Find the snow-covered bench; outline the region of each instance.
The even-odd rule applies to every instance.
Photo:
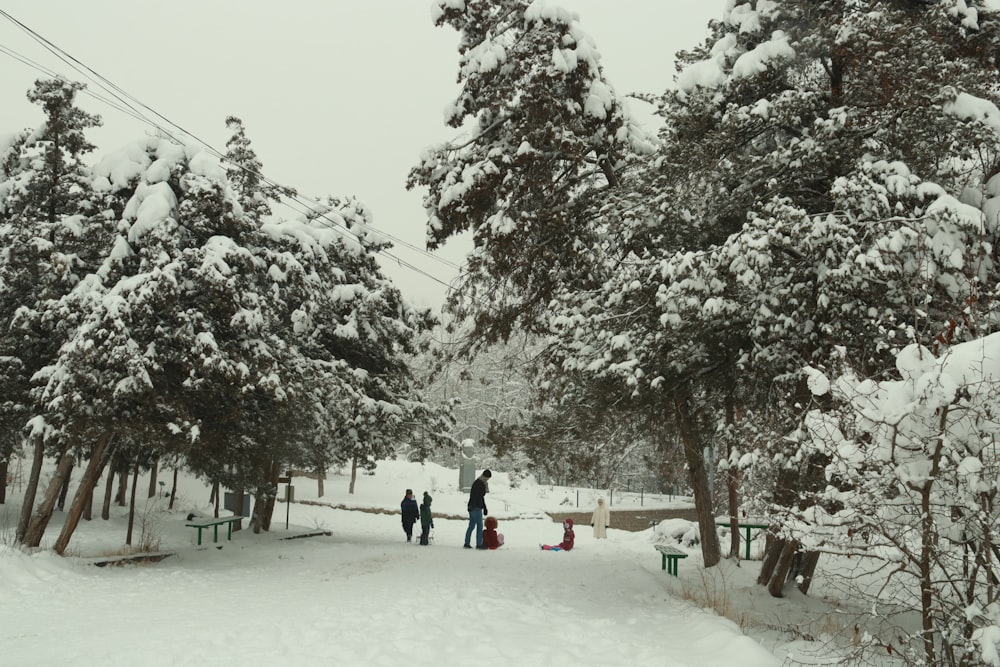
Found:
[[[675,547],[657,544],[653,546],[662,556],[661,569],[666,570],[673,576],[678,576],[678,561],[689,556],[685,552]]]

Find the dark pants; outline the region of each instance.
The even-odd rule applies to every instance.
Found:
[[[412,537],[414,521],[403,521],[403,529],[406,535],[407,541],[411,541]]]
[[[420,545],[429,545],[429,526],[427,527],[422,527],[419,540]]]

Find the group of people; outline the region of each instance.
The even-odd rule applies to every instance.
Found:
[[[463,548],[485,550],[498,548],[504,544],[504,536],[496,531],[498,524],[495,517],[488,516],[488,510],[485,499],[493,472],[486,468],[471,486],[468,506],[469,521],[464,540]],[[402,526],[408,542],[412,541],[413,528],[418,518],[421,523],[421,531],[418,544],[429,545],[430,531],[434,527],[431,505],[432,497],[425,491],[423,495],[423,503],[419,505],[413,495],[412,489],[407,489],[401,504]],[[595,538],[602,539],[607,537],[607,529],[610,525],[610,513],[603,498],[599,498],[591,520]],[[572,549],[575,541],[572,518],[566,518],[562,523],[564,532],[562,541],[557,545],[540,545],[543,550],[554,551],[568,551]],[[475,547],[470,543],[475,532]]]
[[[419,519],[421,523],[421,532],[419,538],[419,545],[430,545],[430,530],[434,528],[433,518],[431,510],[432,497],[425,491],[422,504],[418,505],[413,493],[412,489],[406,489],[405,495],[401,503],[402,523],[407,542],[412,541],[414,523]]]

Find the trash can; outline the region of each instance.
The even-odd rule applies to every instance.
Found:
[[[236,494],[229,492],[225,492],[223,505],[224,509],[244,517],[250,517],[250,505],[251,499],[250,494],[243,493],[242,511],[237,507]]]

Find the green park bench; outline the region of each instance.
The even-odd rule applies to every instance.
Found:
[[[219,517],[197,517],[189,519],[185,525],[188,527],[196,528],[198,532],[197,543],[200,547],[202,543],[202,531],[208,528],[213,528],[213,542],[218,542],[219,525],[227,525],[227,540],[231,540],[232,530],[232,524],[245,518],[238,515],[233,516]]]
[[[656,544],[654,547],[662,556],[661,569],[666,570],[673,576],[678,576],[678,560],[688,557],[688,554],[678,548]]]

